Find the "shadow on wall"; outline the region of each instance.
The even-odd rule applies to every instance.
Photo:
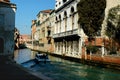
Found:
[[[0,53],[3,53],[4,49],[4,41],[1,37],[0,39]]]

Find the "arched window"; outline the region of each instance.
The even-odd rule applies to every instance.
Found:
[[[71,13],[74,13],[74,7],[71,7]]]
[[[59,32],[58,31],[58,18],[57,15],[55,21],[56,19],[56,26],[54,32],[55,33]]]
[[[78,2],[76,5],[77,12],[79,10],[77,9],[81,9],[79,8],[80,4]]]
[[[58,19],[56,16],[56,21],[57,23]]]
[[[59,32],[61,32],[61,15],[59,15]]]
[[[64,3],[68,0],[63,0],[63,4]]]
[[[61,20],[61,15],[59,15],[59,20]]]
[[[71,17],[72,29],[74,28],[74,17],[75,19],[74,14],[74,7],[71,7]]]
[[[68,17],[67,16],[67,12],[65,10],[64,14],[64,18]]]
[[[65,27],[65,32],[67,29],[67,12],[65,10],[64,14],[64,18],[66,19],[64,19]]]

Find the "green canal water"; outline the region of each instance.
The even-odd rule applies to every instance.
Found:
[[[20,64],[24,67],[37,73],[40,73],[44,75],[53,79],[54,80],[120,80],[120,71],[111,69],[104,68],[92,66],[81,64],[82,63],[73,62],[66,60],[56,57],[52,56],[49,55],[49,59],[52,61],[49,63],[45,63],[47,64],[43,63],[37,64],[32,67],[30,66],[35,63],[33,62],[35,61],[30,61],[28,60],[34,59],[35,54],[36,53],[28,49],[24,49],[22,50],[16,51],[15,54],[15,58],[14,58],[16,62]],[[29,62],[26,62],[27,61]]]

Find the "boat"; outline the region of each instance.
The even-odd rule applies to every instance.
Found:
[[[35,62],[38,63],[42,62],[47,63],[45,62],[50,62],[50,61],[47,54],[41,53],[37,53],[35,57]]]
[[[26,44],[19,44],[19,49],[26,49],[26,47],[27,49]]]

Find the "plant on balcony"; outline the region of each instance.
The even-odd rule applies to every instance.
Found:
[[[100,49],[98,47],[89,45],[85,48],[87,49],[87,54],[94,53],[94,54]]]
[[[100,1],[96,0],[80,0],[80,1],[77,6],[79,18],[78,22],[82,28],[84,32],[88,37],[89,39],[90,37],[89,41],[90,40],[95,36],[99,36],[100,35],[101,27],[102,29],[101,25],[103,21],[104,17],[104,12],[106,5],[106,0],[98,0]]]

